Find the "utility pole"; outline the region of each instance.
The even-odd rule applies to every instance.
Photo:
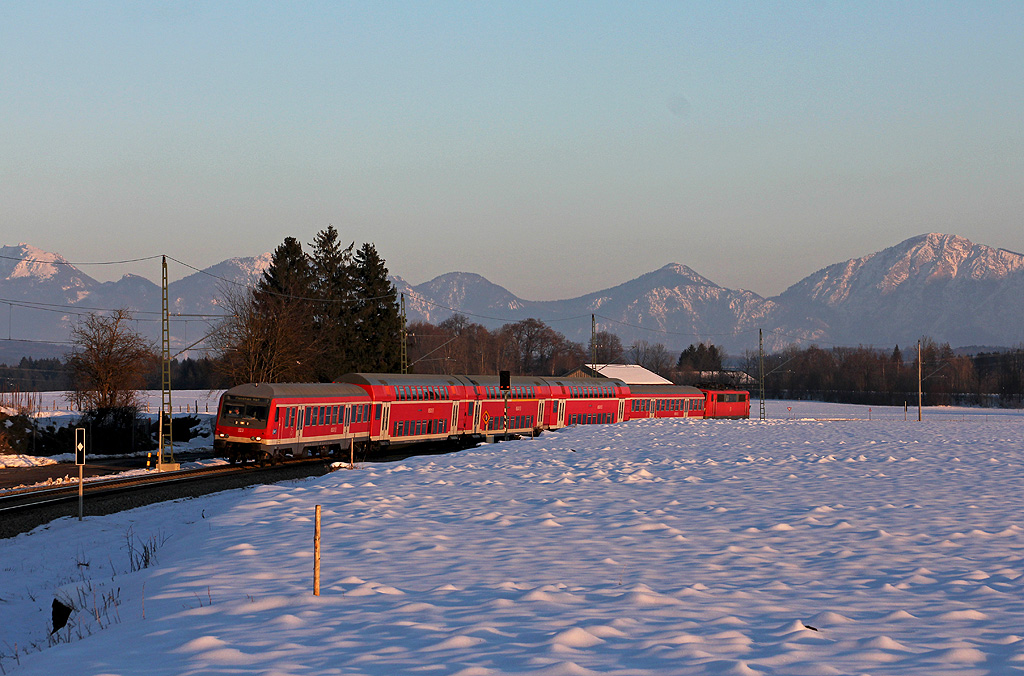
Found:
[[[596,371],[597,365],[596,357],[597,353],[597,341],[596,337],[597,333],[596,326],[596,316],[592,313],[592,327],[591,350],[591,365]]]
[[[172,413],[170,371],[169,321],[168,276],[166,256],[162,256],[162,324],[161,331],[162,353],[161,361],[162,383],[162,399],[159,420],[159,460],[157,466],[158,471],[175,471],[180,469],[180,465],[174,462],[173,453],[172,430]]]
[[[401,296],[400,312],[401,316],[401,374],[408,374],[407,330],[406,327],[406,311],[404,293]]]
[[[922,421],[922,358],[921,341],[918,340],[917,348],[918,354],[918,410],[918,420]]]
[[[764,373],[764,365],[763,360],[764,356],[763,343],[763,334],[762,329],[759,329],[759,372],[760,406],[760,411],[759,420],[766,420],[765,398]]]

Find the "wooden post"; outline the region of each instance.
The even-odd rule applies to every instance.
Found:
[[[84,482],[84,465],[79,465],[78,501],[79,510],[78,513],[78,520],[83,521],[83,504]]]
[[[314,571],[313,596],[320,596],[320,550],[321,528],[321,505],[316,505],[315,510],[314,556]]]
[[[918,344],[918,422],[921,422],[921,342],[919,339]]]
[[[354,438],[350,438],[350,469],[354,469]]]

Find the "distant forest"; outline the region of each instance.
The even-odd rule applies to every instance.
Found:
[[[528,319],[490,330],[459,314],[437,325],[417,321],[407,327],[408,360],[411,373],[455,374],[460,373],[494,374],[505,369],[517,375],[563,375],[595,357],[598,363],[637,363],[679,384],[697,384],[715,379],[726,385],[735,384],[736,372],[745,372],[754,380],[743,387],[758,397],[759,354],[749,350],[741,357],[728,358],[717,346],[702,343],[690,346],[676,356],[661,345],[639,341],[625,347],[614,333],[600,332],[588,346],[572,342],[540,320]],[[915,404],[917,399],[917,344],[885,350],[868,347],[791,347],[764,357],[766,398],[815,400],[878,405]],[[985,352],[969,356],[956,355],[948,344],[938,344],[926,337],[921,348],[921,384],[924,405],[968,405],[998,407],[1023,407],[1024,401],[1024,346],[1000,352]],[[17,365],[0,364],[0,392],[58,391],[71,389],[71,372],[65,360],[22,358]],[[215,390],[233,386],[217,358],[172,360],[171,381],[174,390]],[[146,389],[160,389],[161,377],[158,362],[144,376]],[[723,369],[723,363],[733,364],[735,370]]]

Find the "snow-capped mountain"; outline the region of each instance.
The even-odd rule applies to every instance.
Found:
[[[439,323],[457,311],[490,328],[531,317],[541,319],[571,339],[586,344],[591,330],[590,314],[597,315],[599,329],[617,334],[626,345],[639,339],[681,350],[694,341],[711,341],[734,354],[757,349],[758,329],[763,329],[766,348],[773,350],[792,344],[907,346],[923,335],[953,345],[1017,345],[1024,341],[1024,255],[976,244],[955,235],[926,234],[865,257],[831,265],[801,280],[775,298],[764,298],[750,291],[724,288],[685,265],[673,263],[616,286],[572,299],[553,301],[528,301],[474,273],[452,272],[415,286],[396,276],[391,279],[405,297],[408,319]],[[78,313],[91,309],[127,307],[139,313],[139,329],[154,340],[159,334],[160,287],[144,278],[129,274],[115,282],[100,283],[68,263],[63,257],[26,245],[0,247],[0,303],[8,302],[8,317],[0,316],[0,338],[40,341],[63,341]],[[258,257],[230,259],[170,284],[171,313],[183,315],[220,315],[224,290],[251,284],[270,264],[270,253]],[[213,317],[172,317],[172,340],[181,347],[199,338]]]
[[[795,308],[819,318],[829,326],[826,335],[830,341],[845,344],[909,344],[924,334],[952,345],[1014,345],[1024,340],[1024,255],[973,243],[959,236],[933,233],[912,238],[877,253],[829,266],[805,278],[774,299],[782,307]]]
[[[222,314],[223,296],[233,288],[244,288],[252,285],[270,265],[272,254],[266,253],[256,257],[233,258],[187,276],[169,284],[169,304],[175,312],[183,314],[217,315]]]
[[[0,304],[7,300],[8,312],[0,320],[4,325],[0,331],[6,344],[0,346],[3,360],[12,361],[23,355],[54,356],[53,346],[35,346],[38,341],[60,343],[67,341],[72,325],[83,315],[95,309],[127,308],[133,312],[139,332],[155,341],[160,335],[161,294],[159,285],[141,276],[129,274],[114,282],[99,282],[75,267],[62,256],[25,244],[0,247]],[[270,265],[270,253],[255,257],[230,259],[169,284],[172,342],[181,348],[199,338],[222,311],[219,306],[225,288],[248,285]],[[172,315],[205,315],[184,317]]]

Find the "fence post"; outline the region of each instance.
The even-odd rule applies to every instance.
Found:
[[[321,528],[321,505],[316,505],[315,510],[314,554],[314,569],[313,596],[320,596],[320,550]]]

